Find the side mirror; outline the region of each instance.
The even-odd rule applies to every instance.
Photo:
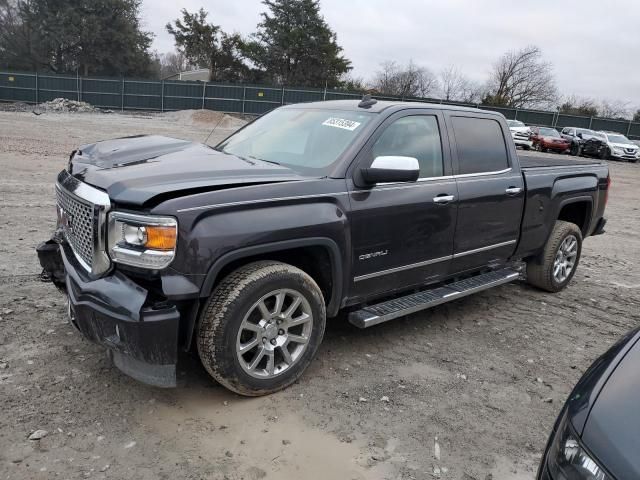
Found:
[[[583,138],[583,134],[579,132],[578,134],[577,132],[577,137],[581,139]]]
[[[368,184],[372,184],[392,182],[415,182],[419,177],[419,163],[417,159],[413,157],[397,156],[380,156],[375,158],[370,167],[360,169],[361,178]]]

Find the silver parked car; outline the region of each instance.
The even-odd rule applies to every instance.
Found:
[[[506,120],[511,133],[513,139],[516,146],[519,146],[528,151],[533,145],[531,138],[531,129],[522,122],[517,120]]]

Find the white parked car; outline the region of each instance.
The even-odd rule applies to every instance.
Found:
[[[513,139],[516,145],[517,146],[521,146],[523,149],[528,150],[532,148],[533,144],[531,140],[531,131],[530,127],[526,126],[523,122],[515,120],[507,120],[508,125]]]
[[[637,162],[640,158],[640,147],[635,143],[622,134],[614,132],[608,132],[598,132],[603,134],[606,139],[607,147],[607,153],[609,158],[621,160],[627,160],[631,162]]]

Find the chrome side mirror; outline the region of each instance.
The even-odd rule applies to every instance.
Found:
[[[418,160],[414,157],[398,156],[380,156],[375,158],[370,167],[360,169],[361,178],[368,184],[395,182],[415,182],[419,177],[419,172],[420,168]]]

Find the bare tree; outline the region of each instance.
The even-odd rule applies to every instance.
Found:
[[[458,68],[452,65],[442,70],[439,76],[440,94],[442,99],[448,101],[456,101],[468,103],[476,103],[480,101],[482,97],[482,87],[468,79]]]
[[[599,109],[599,116],[604,118],[617,119],[622,119],[626,120],[630,118],[629,109],[629,103],[627,102],[615,100],[613,101],[605,100],[601,102]]]
[[[407,65],[402,66],[393,61],[388,61],[381,64],[381,67],[374,78],[372,83],[375,90],[382,94],[404,97],[425,97],[436,90],[437,86],[437,80],[433,74],[426,68],[417,66],[411,60]]]
[[[575,95],[572,95],[565,98],[559,109],[560,113],[571,115],[596,116],[598,115],[598,107],[596,101],[590,98],[582,98]]]
[[[189,70],[193,70],[197,68],[195,65],[191,65],[184,54],[179,51],[157,55],[160,63],[160,78],[165,78],[178,73]]]
[[[548,106],[556,102],[558,95],[552,72],[552,64],[543,61],[540,49],[535,46],[529,46],[520,50],[507,52],[493,65],[488,84],[488,94],[484,101],[487,104],[520,108],[525,107],[541,107]]]

